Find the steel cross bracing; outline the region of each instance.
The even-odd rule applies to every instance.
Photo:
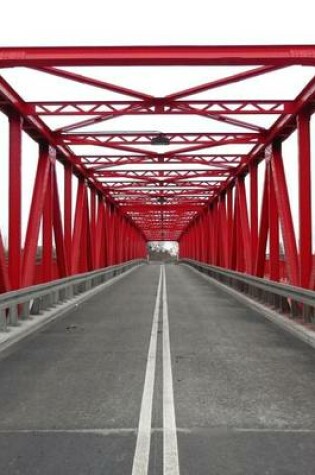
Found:
[[[108,47],[0,48],[0,108],[9,120],[9,208],[8,253],[0,235],[0,287],[2,291],[114,264],[146,255],[146,240],[178,240],[182,256],[276,280],[285,279],[295,285],[313,289],[315,281],[312,251],[310,121],[315,101],[315,46],[284,46],[156,47]],[[174,66],[233,67],[233,72],[223,73],[194,85],[187,82],[186,90],[170,84],[168,94],[152,94],[110,81],[105,71],[101,80],[91,67],[142,67],[159,66],[158,72]],[[10,72],[19,72],[22,78],[26,69],[44,84],[49,79],[95,91],[95,99],[53,97],[49,101],[38,96],[27,101],[28,90],[9,85]],[[39,144],[39,158],[25,240],[21,239],[22,201],[22,135],[23,131]],[[298,174],[295,181],[299,191],[298,226],[294,226],[281,145],[296,129],[298,137]],[[299,94],[277,96],[270,86],[263,88],[263,82],[283,72],[291,82],[291,69],[300,66],[307,68],[309,76]],[[232,87],[245,86],[259,80],[256,97],[237,93],[231,97]],[[134,126],[143,115],[161,121],[158,130]],[[61,208],[60,187],[56,172],[56,162],[62,163],[64,170],[64,202]],[[266,163],[262,199],[258,199],[258,168],[261,161]],[[37,256],[41,227],[43,238],[41,259]],[[179,119],[175,128],[165,126],[173,116]],[[78,180],[76,199],[73,195],[73,176]],[[180,128],[180,119],[184,119],[192,128]],[[129,126],[119,127],[120,120],[128,121]],[[230,88],[226,97],[222,93],[225,87]]]

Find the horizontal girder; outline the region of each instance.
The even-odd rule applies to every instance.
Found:
[[[101,114],[103,118],[114,117],[118,115],[150,115],[154,114],[177,115],[193,115],[197,113],[208,113],[212,115],[216,115],[224,113],[226,115],[252,114],[257,115],[291,113],[293,105],[292,101],[284,100],[190,100],[185,100],[171,101],[166,98],[153,98],[155,99],[144,101],[67,101],[59,102],[55,101],[49,102],[27,102],[26,111],[28,115],[51,116],[92,116]]]
[[[254,65],[260,64],[287,65],[297,64],[302,65],[315,64],[315,45],[291,45],[275,46],[270,45],[266,46],[128,46],[94,47],[16,47],[0,48],[0,67],[21,66],[95,66],[99,65],[108,66],[163,66],[186,65]]]
[[[90,133],[63,134],[58,136],[60,142],[69,145],[73,144],[77,145],[81,145],[85,144],[107,146],[116,145],[152,145],[152,142],[160,133],[108,133],[98,132]],[[254,143],[263,138],[258,134],[254,133],[210,133],[206,132],[196,133],[187,133],[165,133],[163,135],[169,143],[169,145],[181,145],[186,144],[203,145],[204,147],[222,145],[229,143]]]

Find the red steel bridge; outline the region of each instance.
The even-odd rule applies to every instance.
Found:
[[[263,320],[261,313],[314,347],[315,270],[312,171],[312,116],[315,110],[315,45],[288,45],[284,46],[202,46],[28,47],[0,48],[0,86],[1,136],[8,140],[7,156],[1,156],[2,187],[7,176],[8,199],[1,190],[1,214],[9,218],[0,231],[0,351],[32,325],[31,314],[52,320],[55,307],[74,311],[23,343],[0,364],[0,472],[8,474],[121,474],[144,475],[150,473],[181,474],[314,474],[315,421],[314,404],[314,354],[311,348]],[[178,241],[179,264],[146,264],[149,241]],[[29,179],[25,137],[38,149],[34,182]],[[134,274],[96,295],[94,288],[125,270]],[[25,206],[26,186],[32,186],[29,209]],[[164,86],[153,94],[150,80]],[[81,293],[92,295],[87,306]],[[73,87],[79,95],[66,94]],[[198,70],[204,80],[195,80]]]
[[[314,289],[315,274],[312,270],[311,160],[310,121],[314,109],[315,79],[311,78],[294,97],[274,97],[272,88],[268,89],[267,99],[261,99],[261,89],[257,90],[257,98],[237,97],[215,100],[213,93],[225,86],[260,78],[259,88],[263,87],[263,78],[284,70],[289,81],[292,68],[315,67],[314,46],[238,46],[232,47],[122,47],[0,48],[0,66],[2,70],[18,69],[22,78],[26,68],[40,72],[43,84],[48,75],[113,93],[115,100],[75,101],[28,101],[2,76],[0,80],[0,105],[9,122],[9,205],[8,257],[0,239],[0,290],[4,292],[34,284],[36,257],[41,221],[43,225],[43,252],[41,282],[96,269],[146,255],[146,242],[152,240],[170,240],[179,242],[181,256],[261,277],[267,274],[276,282],[282,276],[293,285]],[[172,93],[159,97],[75,72],[75,68],[88,66],[155,67],[197,66],[233,66],[238,72],[182,90],[176,90],[176,83],[169,86]],[[39,157],[25,240],[21,242],[22,135],[23,131],[39,144]],[[298,189],[298,225],[294,227],[284,167],[283,144],[295,130],[298,136],[298,174],[290,179],[290,185]],[[108,131],[108,121],[128,115],[131,129],[135,115],[156,115],[161,118],[161,131]],[[198,131],[176,130],[164,133],[162,129],[166,116],[189,116],[191,124],[197,116],[204,118],[204,128]],[[64,166],[64,203],[60,203],[55,168],[56,160]],[[261,161],[266,163],[262,199],[258,200],[257,170]],[[45,118],[68,118],[66,125],[56,128],[49,127]],[[256,118],[269,117],[270,127],[261,126]],[[73,196],[72,177],[78,180],[77,196]],[[208,93],[211,99],[199,99],[200,93]],[[279,239],[283,242],[283,256],[279,255]],[[217,132],[216,125],[224,123],[224,131]],[[104,130],[93,130],[94,124],[101,124]],[[90,146],[99,153],[92,155],[87,152]],[[71,212],[73,199],[75,203],[74,218]],[[245,189],[245,178],[249,177],[249,186]],[[53,253],[53,232],[56,247]],[[269,239],[269,252],[265,247]]]

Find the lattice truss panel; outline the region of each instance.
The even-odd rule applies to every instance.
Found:
[[[269,239],[271,258],[271,278],[279,279],[279,243],[282,239],[286,256],[288,279],[293,283],[307,287],[312,284],[310,149],[309,125],[315,98],[315,47],[311,46],[265,47],[134,47],[86,48],[0,48],[0,90],[1,110],[10,117],[11,135],[18,137],[21,128],[42,145],[43,153],[62,162],[67,170],[81,179],[78,194],[77,222],[92,227],[93,234],[106,218],[97,217],[101,202],[140,235],[142,241],[157,240],[181,241],[181,255],[264,276],[266,248]],[[304,191],[300,194],[299,213],[304,225],[299,228],[299,237],[294,231],[281,153],[281,143],[297,128],[299,136],[299,168]],[[80,238],[70,229],[68,237],[59,235],[59,246],[76,244],[73,272],[78,268]],[[258,206],[257,166],[264,159],[267,164],[260,212]],[[86,200],[86,186],[93,190],[95,202],[86,216],[79,210]],[[50,171],[50,186],[55,187],[54,172]],[[42,164],[41,179],[46,180],[47,172]],[[250,188],[245,191],[245,176],[249,176]],[[55,210],[55,225],[58,230],[59,212]],[[145,253],[139,249],[136,253],[129,252],[128,257]],[[96,249],[91,258],[96,259]]]

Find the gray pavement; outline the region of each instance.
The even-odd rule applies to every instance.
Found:
[[[315,474],[315,353],[313,349],[278,328],[260,315],[210,284],[187,267],[172,264],[165,266],[167,291],[179,465],[181,475],[236,474],[292,474]],[[140,268],[34,335],[14,346],[0,360],[0,474],[7,475],[105,475],[131,475],[137,437],[149,345],[160,270],[158,263]],[[148,474],[163,475],[163,340],[162,303],[161,299],[157,337],[155,384],[153,398],[151,445]]]

